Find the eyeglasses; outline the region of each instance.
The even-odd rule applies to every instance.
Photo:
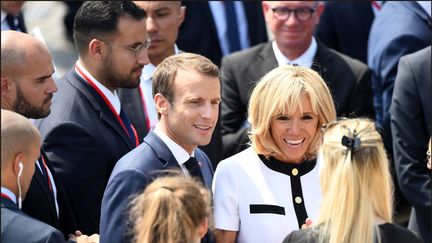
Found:
[[[135,57],[135,58],[142,54],[144,50],[146,50],[150,47],[151,41],[148,37],[145,42],[139,45],[133,46],[135,47],[129,46],[117,45],[125,48],[133,52]],[[111,45],[115,45],[115,44],[109,41],[103,40],[101,40]]]
[[[293,11],[296,19],[302,21],[306,21],[310,20],[313,14],[316,10],[316,4],[313,8],[305,7],[295,9],[291,9],[286,7],[279,7],[271,8],[275,17],[279,20],[283,21],[288,20],[290,16]]]

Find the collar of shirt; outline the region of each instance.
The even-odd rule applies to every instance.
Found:
[[[288,63],[296,63],[297,65],[306,67],[311,68],[313,63],[313,59],[316,53],[317,49],[317,43],[314,37],[312,37],[312,40],[310,45],[306,51],[300,56],[297,58],[293,60],[289,60],[280,50],[277,45],[275,41],[272,42],[272,48],[278,64],[278,66],[282,66],[287,64]]]
[[[76,64],[79,66],[80,70],[82,70],[87,77],[89,77],[94,83],[101,91],[106,97],[114,108],[118,115],[119,113],[120,115],[121,105],[120,100],[118,96],[116,91],[113,92],[107,88],[95,79],[83,66],[80,62],[79,59]]]
[[[145,65],[142,71],[142,74],[140,78],[141,82],[151,82],[152,75],[154,74],[156,68],[152,63],[148,63],[150,64]],[[176,44],[174,44],[174,55],[179,54],[179,50]]]
[[[10,30],[10,28],[6,20],[7,13],[2,10],[1,11],[1,30]]]
[[[166,133],[162,131],[158,124],[155,128],[154,132],[167,146],[171,152],[174,156],[179,165],[183,165],[189,158],[194,156],[194,152],[193,150],[191,155],[179,145],[166,135]]]
[[[428,14],[430,18],[431,16],[431,7],[432,3],[429,1],[416,1]]]
[[[7,188],[2,186],[1,189],[1,193],[5,194],[16,204],[17,202],[16,195],[11,191]]]

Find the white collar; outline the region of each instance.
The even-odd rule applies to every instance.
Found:
[[[280,50],[277,45],[275,41],[272,42],[272,48],[278,64],[278,66],[282,66],[288,64],[296,63],[300,66],[311,68],[313,63],[313,60],[317,50],[317,43],[314,37],[312,37],[312,40],[310,45],[306,51],[300,56],[297,58],[293,60],[289,60]]]
[[[114,92],[113,92],[107,88],[94,78],[83,66],[80,62],[80,60],[79,59],[76,63],[76,64],[82,72],[94,82],[94,83],[101,91],[106,97],[109,101],[117,113],[118,114],[120,114],[121,106],[120,100],[115,89]],[[79,73],[79,72],[76,73],[81,76]]]
[[[1,11],[1,21],[2,23],[5,19],[7,15],[7,13],[2,10]]]
[[[428,14],[430,18],[431,16],[431,2],[429,1],[416,1]]]
[[[190,157],[194,157],[194,152],[193,150],[191,155],[179,145],[170,138],[160,127],[159,123],[155,126],[154,132],[167,146],[171,152],[174,156],[176,160],[179,164],[180,165],[184,164]]]
[[[143,67],[142,74],[140,80],[146,82],[150,82],[153,74],[154,74],[156,68],[151,62]],[[179,54],[179,50],[176,44],[174,44],[174,55]]]
[[[12,191],[7,188],[2,186],[1,189],[1,193],[6,194],[16,205],[17,201],[16,196]]]

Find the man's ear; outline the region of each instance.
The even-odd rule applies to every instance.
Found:
[[[20,152],[16,154],[13,161],[13,172],[17,175],[18,175],[20,168],[19,164],[22,163],[22,162],[24,158],[23,154]]]
[[[89,44],[88,46],[89,50],[88,50],[90,55],[99,60],[101,60],[103,57],[106,50],[107,45],[102,41],[98,39],[92,39]]]
[[[186,10],[186,6],[181,6],[180,9],[179,17],[178,22],[178,27],[180,27],[180,26],[184,20],[185,18]]]
[[[157,112],[161,114],[162,115],[167,114],[167,113],[170,108],[170,104],[168,100],[162,94],[158,93],[154,96],[154,101]]]
[[[11,88],[11,80],[7,77],[1,76],[1,96],[7,96],[9,92],[10,94]]]

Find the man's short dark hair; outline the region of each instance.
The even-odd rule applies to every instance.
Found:
[[[117,31],[119,21],[119,17],[128,16],[139,21],[140,20],[146,17],[146,12],[131,1],[87,1],[82,4],[75,17],[73,29],[74,31],[74,40],[76,49],[80,55],[85,54],[87,51],[89,42],[95,38],[99,39],[108,35],[113,34]]]

